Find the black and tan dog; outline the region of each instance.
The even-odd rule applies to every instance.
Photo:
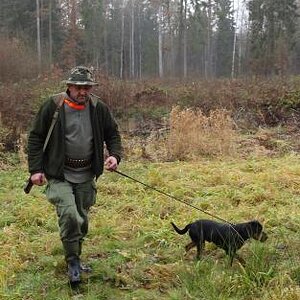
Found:
[[[233,259],[235,257],[241,261],[241,259],[237,256],[236,251],[242,247],[246,240],[252,238],[264,242],[268,238],[266,233],[263,230],[263,226],[256,220],[251,221],[249,222],[233,224],[225,223],[220,223],[210,220],[198,220],[185,226],[185,228],[181,230],[172,222],[171,223],[176,232],[182,235],[188,232],[192,241],[184,248],[188,251],[193,247],[197,247],[197,256],[198,260],[205,245],[205,241],[213,243],[220,248],[224,249],[230,260],[230,265],[232,265]]]

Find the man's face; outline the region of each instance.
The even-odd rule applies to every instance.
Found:
[[[87,101],[92,89],[92,86],[88,85],[68,85],[68,89],[70,93],[70,96],[79,103],[84,103]]]

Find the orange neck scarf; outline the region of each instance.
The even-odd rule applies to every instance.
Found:
[[[65,103],[70,107],[77,110],[81,110],[85,109],[86,105],[85,107],[85,104],[78,104],[67,99],[64,99],[64,103]]]

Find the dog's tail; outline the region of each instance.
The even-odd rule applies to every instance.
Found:
[[[172,221],[171,223],[175,231],[179,234],[183,235],[183,234],[187,233],[190,228],[191,224],[186,225],[184,229],[179,229]]]

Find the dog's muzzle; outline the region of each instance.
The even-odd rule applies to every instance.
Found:
[[[259,240],[261,242],[265,242],[268,238],[268,237],[266,233],[262,231],[259,235],[257,240]]]

